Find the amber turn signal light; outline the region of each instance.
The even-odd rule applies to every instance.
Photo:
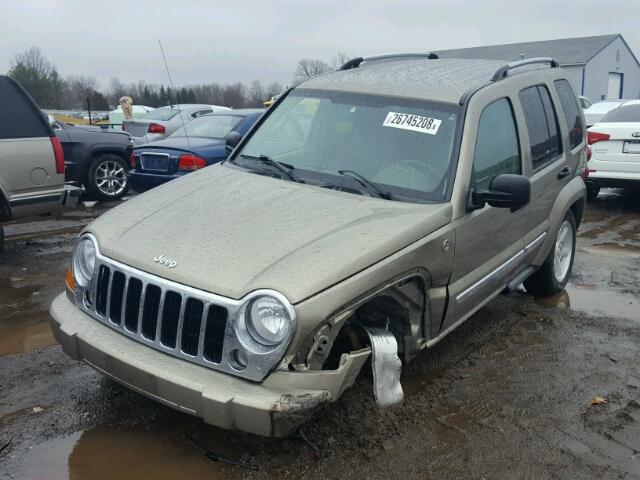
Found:
[[[66,277],[66,284],[67,288],[73,291],[75,291],[76,287],[76,284],[74,276],[70,265],[67,270]]]

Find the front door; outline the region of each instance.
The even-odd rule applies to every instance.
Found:
[[[449,306],[441,332],[465,318],[488,299],[508,281],[522,261],[524,243],[523,238],[529,206],[512,212],[510,208],[499,208],[486,206],[469,212],[454,221],[455,235],[455,257],[449,292]],[[522,164],[515,118],[510,100],[505,97],[491,102],[483,109],[478,121],[473,164],[469,189],[478,190],[488,190],[492,180],[501,173],[522,174]]]

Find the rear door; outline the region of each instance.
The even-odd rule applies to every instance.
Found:
[[[530,257],[534,256],[548,232],[549,226],[549,217],[558,194],[567,182],[572,178],[578,163],[578,159],[581,149],[580,145],[568,152],[564,150],[570,146],[564,144],[562,132],[567,130],[560,125],[558,111],[548,87],[543,84],[526,87],[518,93],[519,104],[524,118],[529,147],[525,155],[527,169],[530,173],[531,187],[530,211],[526,229],[525,241]]]
[[[7,196],[12,207],[18,207],[38,204],[36,196],[41,193],[60,192],[64,185],[64,173],[59,174],[56,170],[56,161],[51,138],[54,134],[45,117],[25,91],[14,80],[0,75],[0,186]],[[37,206],[29,209],[35,214],[39,210]],[[48,206],[43,206],[42,210],[47,212]],[[41,198],[45,202],[47,198]]]

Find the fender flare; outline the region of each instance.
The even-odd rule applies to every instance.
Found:
[[[533,261],[533,265],[541,265],[546,259],[554,244],[562,221],[566,213],[576,202],[581,202],[580,208],[583,209],[586,201],[586,188],[583,180],[579,177],[574,177],[571,181],[566,184],[560,192],[556,199],[549,216],[549,226],[545,240],[542,246]],[[576,223],[579,224],[580,219],[576,218]]]

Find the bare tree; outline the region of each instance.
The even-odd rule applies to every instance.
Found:
[[[331,66],[323,60],[319,59],[303,59],[299,61],[294,74],[294,81],[297,83],[313,77],[331,70]]]
[[[131,87],[124,84],[115,76],[110,79],[107,91],[107,98],[110,104],[116,107],[120,98],[124,96],[131,95]]]
[[[32,47],[21,54],[15,56],[13,60],[8,74],[19,82],[31,95],[34,99],[41,107],[60,108],[63,101],[64,82],[53,65],[43,56],[41,51],[36,47]]]
[[[246,87],[242,83],[238,82],[233,84],[227,85],[223,88],[222,95],[222,105],[227,106],[234,108],[241,108],[245,106],[246,100]]]
[[[274,96],[281,94],[284,90],[284,89],[280,83],[276,82],[273,82],[267,86],[265,90],[265,95],[268,100]]]
[[[349,60],[350,60],[350,58],[346,53],[342,52],[338,52],[331,60],[330,63],[331,67],[335,70],[337,70]]]
[[[92,98],[97,89],[97,82],[94,76],[72,75],[67,78],[70,105],[77,107],[85,107],[87,98]]]
[[[249,88],[248,97],[248,102],[250,106],[255,107],[261,107],[266,99],[267,101],[267,94],[265,93],[265,89],[259,80],[254,80],[251,84]]]

